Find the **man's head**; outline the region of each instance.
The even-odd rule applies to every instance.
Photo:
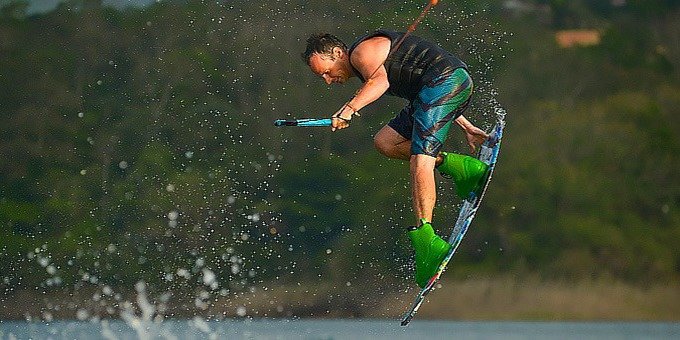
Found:
[[[341,40],[330,34],[322,33],[310,36],[307,40],[307,46],[305,52],[300,55],[313,72],[323,78],[327,84],[336,83],[345,83],[353,74],[347,53],[347,47]]]

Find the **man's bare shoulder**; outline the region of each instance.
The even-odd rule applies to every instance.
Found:
[[[376,68],[378,68],[386,59],[389,53],[391,45],[391,41],[389,38],[382,36],[376,36],[365,40],[358,44],[353,51],[350,57],[351,64],[365,77],[372,75]]]
[[[352,55],[365,55],[374,56],[374,54],[383,54],[388,53],[391,45],[391,41],[388,37],[384,36],[376,36],[367,39],[358,44],[353,51]]]

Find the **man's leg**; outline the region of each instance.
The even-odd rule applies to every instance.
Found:
[[[377,150],[382,154],[390,158],[411,161],[411,140],[405,138],[388,125],[386,125],[374,136],[374,144]],[[443,159],[441,153],[436,157],[435,167],[441,164]]]
[[[422,154],[411,155],[411,148],[412,142],[387,124],[375,135],[374,144],[380,152],[388,157],[396,159],[409,160],[410,166],[413,207],[417,222],[415,226],[409,227],[408,235],[416,252],[416,281],[420,287],[424,287],[435,272],[440,262],[444,258],[451,246],[445,241],[436,235],[430,223],[432,219],[433,211],[436,200],[436,191],[434,169],[437,160],[441,161],[441,157],[434,157]]]
[[[434,169],[436,158],[432,156],[421,154],[411,155],[410,162],[411,181],[414,212],[418,223],[409,229],[408,235],[415,250],[416,270],[415,280],[421,288],[425,287],[430,278],[434,275],[439,265],[451,249],[451,245],[436,234],[431,224],[433,212],[436,200],[436,191]]]
[[[390,158],[396,159],[409,160],[411,155],[410,153],[411,141],[404,137],[391,127],[389,125],[385,125],[374,137],[374,145],[380,153]]]
[[[439,154],[437,158],[426,155],[411,155],[411,141],[402,136],[387,124],[377,133],[374,139],[374,143],[376,147],[381,153],[390,158],[396,159],[409,160],[410,164],[410,174],[413,203],[413,207],[417,223],[424,219],[429,222],[432,221],[433,210],[436,202],[436,189],[434,171],[435,166],[441,163],[442,158]]]
[[[419,154],[410,156],[410,169],[413,205],[416,221],[423,219],[428,222],[431,222],[436,199],[436,189],[434,172],[435,162],[436,158],[428,155]]]

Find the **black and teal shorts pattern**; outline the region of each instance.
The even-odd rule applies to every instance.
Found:
[[[436,77],[421,89],[417,98],[412,101],[395,117],[387,124],[406,139],[411,140],[411,155],[424,154],[436,157],[446,139],[451,123],[465,111],[469,104],[473,89],[473,82],[467,71],[463,68],[457,68],[453,72]]]

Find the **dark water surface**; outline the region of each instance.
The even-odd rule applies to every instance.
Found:
[[[424,339],[593,339],[680,339],[680,323],[614,322],[487,322],[428,321],[416,320],[408,327],[400,327],[398,320],[235,320],[207,321],[198,318],[190,320],[167,320],[158,323],[133,320],[127,323],[121,320],[83,321],[28,322],[20,321],[0,321],[0,339]]]

